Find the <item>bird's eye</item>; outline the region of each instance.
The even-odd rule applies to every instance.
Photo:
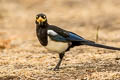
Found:
[[[36,19],[40,18],[38,17],[40,16],[36,16]]]
[[[43,16],[44,20],[46,17],[47,16]]]

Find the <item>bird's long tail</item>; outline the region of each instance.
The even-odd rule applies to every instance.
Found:
[[[86,45],[97,47],[108,49],[115,50],[120,50],[120,48],[109,46],[100,44],[90,41],[85,41],[81,42],[81,44]]]

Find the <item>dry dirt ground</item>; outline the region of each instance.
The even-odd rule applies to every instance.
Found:
[[[68,30],[72,31],[78,34],[87,39],[91,40],[96,41],[97,27],[100,26],[100,28],[98,32],[99,37],[97,42],[99,43],[108,45],[113,46],[120,47],[120,0],[0,0],[0,80],[120,80],[120,51],[107,50],[105,49],[97,48],[86,46],[80,46],[72,48],[69,52],[66,52],[66,54],[62,63],[61,67],[59,71],[54,71],[52,70],[55,66],[58,61],[58,54],[54,54],[50,52],[49,52],[40,45],[36,37],[35,28],[35,15],[41,12],[46,14],[48,18],[48,23],[53,24],[65,29]]]

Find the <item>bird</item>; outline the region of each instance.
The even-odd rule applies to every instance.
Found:
[[[57,64],[53,70],[59,70],[61,63],[65,54],[65,52],[69,51],[72,48],[76,46],[86,45],[96,47],[108,49],[115,50],[120,50],[120,48],[109,46],[101,44],[99,44],[93,41],[88,40],[82,37],[77,34],[67,30],[65,30],[61,28],[54,25],[49,24],[47,18],[46,14],[42,13],[40,13],[36,15],[36,21],[35,19],[36,27],[36,34],[39,41],[41,45],[45,47],[48,51],[55,52],[59,54],[59,60]]]

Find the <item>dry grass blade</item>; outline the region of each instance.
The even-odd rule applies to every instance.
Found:
[[[99,34],[100,26],[101,25],[97,26],[96,38],[96,42],[98,42],[99,38]]]

